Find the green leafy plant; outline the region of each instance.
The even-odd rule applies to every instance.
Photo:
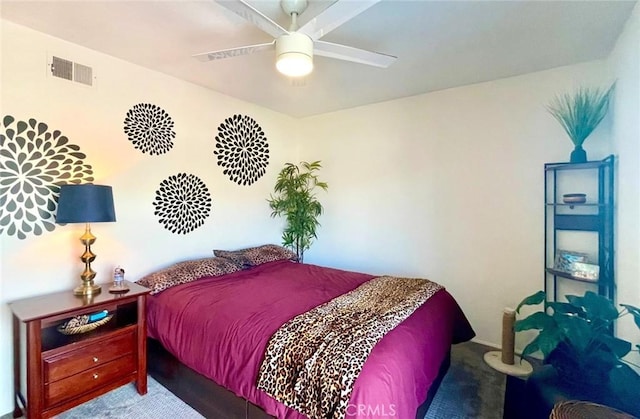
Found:
[[[279,174],[274,188],[275,196],[271,195],[268,201],[272,210],[271,217],[286,216],[286,226],[282,234],[283,245],[290,248],[296,252],[299,261],[303,263],[304,251],[310,248],[313,239],[317,238],[316,230],[319,225],[318,217],[323,213],[323,207],[314,194],[316,187],[326,191],[328,187],[327,183],[319,181],[317,171],[322,167],[320,161],[315,161],[310,163],[302,161],[299,166],[287,162]]]
[[[622,395],[640,388],[640,377],[631,366],[640,367],[623,358],[633,351],[640,352],[640,345],[636,344],[634,348],[630,342],[613,336],[613,324],[623,316],[632,315],[636,325],[640,331],[640,309],[626,304],[619,304],[623,308],[619,311],[610,300],[589,290],[583,296],[567,295],[567,302],[548,302],[543,290],[523,299],[516,309],[517,314],[523,306],[544,304],[544,310],[532,313],[528,317],[516,321],[514,327],[515,332],[535,329],[540,332],[522,351],[522,357],[541,351],[545,362],[553,366],[561,378],[572,382],[604,384],[608,382],[612,390]]]
[[[608,89],[598,88],[599,89],[580,88],[573,94],[566,94],[555,97],[547,107],[547,109],[563,127],[575,146],[581,146],[585,140],[593,131],[606,115],[614,83]]]

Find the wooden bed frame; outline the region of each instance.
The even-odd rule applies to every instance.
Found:
[[[244,419],[261,419],[274,418],[257,406],[243,399],[188,367],[183,364],[163,347],[157,340],[148,337],[148,373],[157,381],[201,414],[207,418]],[[423,419],[450,365],[450,352],[441,365],[436,379],[429,389],[425,402],[421,405],[416,413],[416,419]]]

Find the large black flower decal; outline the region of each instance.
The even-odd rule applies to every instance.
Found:
[[[168,152],[173,146],[173,140],[176,134],[173,130],[174,123],[166,111],[155,105],[144,103],[136,105],[127,112],[124,122],[124,131],[135,148],[152,155],[159,155]]]
[[[218,132],[214,154],[217,155],[217,164],[224,168],[223,174],[227,175],[232,181],[242,185],[250,185],[264,175],[269,159],[269,153],[268,146],[264,132],[254,119],[248,116],[234,115],[226,120],[218,127]]]
[[[211,211],[211,196],[203,181],[195,175],[183,173],[178,173],[162,181],[158,190],[153,204],[155,208],[154,214],[158,217],[160,224],[173,233],[186,234],[201,226],[209,215]]]
[[[17,121],[11,116],[7,115],[2,118],[2,131],[0,135],[0,232],[23,239],[29,234],[39,235],[46,231],[52,231],[55,227],[55,216],[60,185],[70,183],[75,184],[93,182],[93,167],[83,162],[86,157],[77,145],[69,143],[69,139],[57,130],[49,131],[47,124],[31,119],[27,121]]]

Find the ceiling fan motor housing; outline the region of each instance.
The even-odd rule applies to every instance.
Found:
[[[281,7],[286,14],[290,16],[294,13],[298,15],[305,11],[308,5],[308,0],[281,0]]]
[[[276,66],[279,71],[285,74],[293,77],[297,77],[305,75],[311,72],[313,68],[313,42],[311,38],[304,34],[295,32],[283,35],[276,39]]]

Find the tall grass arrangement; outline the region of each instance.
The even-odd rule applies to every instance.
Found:
[[[606,115],[608,108],[612,91],[613,91],[615,83],[608,88],[589,88],[581,87],[573,94],[566,94],[555,97],[547,107],[547,109],[562,126],[576,147],[581,147],[586,138],[590,135]]]

